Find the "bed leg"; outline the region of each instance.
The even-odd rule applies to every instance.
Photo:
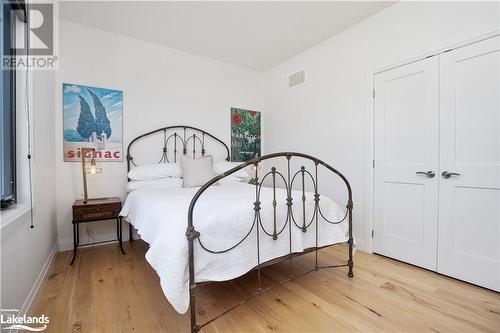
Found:
[[[352,199],[350,199],[347,206],[348,210],[349,226],[349,239],[348,243],[349,247],[349,254],[348,265],[349,269],[348,273],[348,277],[353,277],[353,259],[352,261],[353,253],[353,241],[352,220],[352,214],[353,204]]]
[[[354,276],[353,273],[353,262],[354,261],[350,260],[348,262],[349,271],[348,272],[348,277],[352,277]]]
[[[191,333],[197,333],[200,329],[197,324],[196,301],[196,294],[197,288],[194,277],[193,242],[192,240],[189,240],[189,260],[190,282],[189,286],[190,300],[190,317]]]
[[[200,328],[197,324],[195,299],[196,297],[196,291],[197,287],[196,284],[192,284],[194,285],[190,285],[190,317],[191,329],[191,333],[195,333],[199,332]]]
[[[189,220],[188,227],[186,231],[186,234],[188,242],[189,268],[189,282],[190,304],[190,317],[191,333],[197,333],[201,328],[197,324],[196,296],[197,286],[195,282],[194,257],[194,240],[199,237],[200,233],[196,231],[192,225],[192,213],[190,212],[189,216]]]

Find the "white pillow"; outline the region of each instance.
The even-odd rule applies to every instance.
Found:
[[[128,178],[132,180],[152,180],[170,177],[180,178],[182,174],[181,169],[179,163],[156,163],[154,164],[150,164],[140,165],[131,169],[128,174]]]
[[[182,188],[182,179],[178,178],[168,177],[164,178],[155,180],[139,180],[141,181],[133,180],[128,182],[126,188],[127,192],[131,192],[140,188],[147,187],[157,187],[155,186],[164,187],[173,187]]]
[[[222,161],[218,161],[214,163],[214,172],[217,174],[221,174],[227,171],[244,163],[245,162],[234,162]],[[240,178],[249,178],[251,177],[250,173],[251,171],[250,170],[251,166],[248,166],[244,168],[239,170],[232,174],[230,175],[232,176]]]
[[[183,188],[192,187],[196,187],[204,185],[207,182],[214,177],[212,166],[212,156],[207,156],[197,159],[192,159],[186,156],[181,156],[181,163],[183,182]]]

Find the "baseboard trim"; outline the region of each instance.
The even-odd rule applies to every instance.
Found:
[[[50,252],[48,257],[37,278],[20,311],[19,315],[25,315],[23,314],[29,315],[34,310],[35,302],[38,298],[42,286],[43,286],[48,273],[51,267],[58,249],[58,243],[56,242],[53,246]]]

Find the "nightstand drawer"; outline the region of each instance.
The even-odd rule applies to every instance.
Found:
[[[74,205],[73,208],[73,220],[76,221],[97,220],[102,219],[109,219],[118,217],[119,213],[121,209],[121,202],[117,201],[111,202],[94,202],[90,201],[86,204]]]
[[[112,211],[107,211],[105,212],[100,212],[82,213],[78,218],[77,216],[78,220],[103,219],[111,218],[115,218],[117,217],[117,213]]]

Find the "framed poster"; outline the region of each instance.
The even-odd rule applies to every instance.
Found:
[[[231,108],[231,160],[238,162],[248,161],[256,156],[261,156],[261,112],[235,108]]]
[[[96,148],[96,157],[101,161],[123,161],[123,91],[86,86],[74,84],[63,83],[63,111],[64,161],[81,161],[80,147]]]

